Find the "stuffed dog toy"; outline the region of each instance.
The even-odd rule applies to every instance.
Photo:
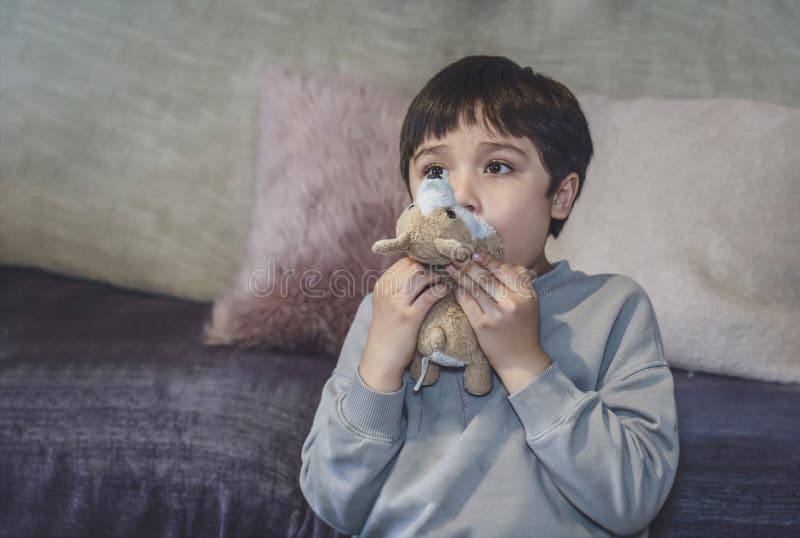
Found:
[[[456,203],[452,187],[447,179],[446,171],[440,167],[432,167],[431,172],[421,183],[414,202],[405,208],[397,220],[395,238],[378,240],[372,247],[373,253],[388,254],[401,251],[453,282],[443,267],[451,262],[467,260],[475,252],[485,252],[502,262],[504,254],[501,240],[492,226]],[[455,287],[430,308],[421,326],[415,355],[409,372],[416,383],[413,391],[418,391],[422,385],[431,385],[439,379],[440,367],[464,367],[464,389],[471,394],[478,396],[488,393],[492,387],[492,369],[480,346],[467,317],[455,298]]]

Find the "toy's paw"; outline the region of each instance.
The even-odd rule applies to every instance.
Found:
[[[464,387],[466,391],[475,396],[481,396],[486,394],[491,391],[493,382],[492,378],[491,367],[487,361],[483,360],[475,363],[468,364],[465,369],[464,376]]]
[[[441,326],[434,326],[427,329],[423,334],[422,338],[419,339],[418,344],[419,353],[424,356],[432,355],[434,352],[444,349],[446,345],[446,334]]]
[[[474,254],[474,250],[472,246],[468,244],[462,244],[455,248],[453,254],[453,259],[459,262],[463,262],[470,258]]]
[[[422,362],[419,353],[415,353],[415,356],[409,368],[410,375],[415,382],[420,378]]]
[[[442,255],[451,260],[462,262],[468,259],[474,252],[474,246],[470,243],[466,243],[451,239],[435,238],[434,243],[437,251]]]

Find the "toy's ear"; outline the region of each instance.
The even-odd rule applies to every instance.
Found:
[[[385,254],[398,251],[405,251],[410,247],[411,239],[410,235],[406,232],[404,232],[397,237],[392,239],[385,239],[375,242],[372,247],[372,251],[379,254]]]

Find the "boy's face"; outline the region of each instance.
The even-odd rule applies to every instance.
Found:
[[[416,150],[409,163],[409,178],[413,201],[421,182],[434,165],[447,170],[457,203],[494,226],[503,243],[506,262],[524,266],[541,274],[551,268],[544,256],[544,247],[551,217],[563,218],[564,193],[558,193],[552,200],[545,197],[549,184],[549,177],[541,162],[535,146],[528,138],[494,136],[480,126],[476,125],[451,132],[441,139],[426,139]],[[561,199],[563,203],[551,212],[555,198]],[[492,144],[507,144],[521,151],[499,147]]]

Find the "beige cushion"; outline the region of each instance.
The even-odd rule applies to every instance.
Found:
[[[666,354],[672,366],[774,381],[800,381],[800,202],[800,109],[736,99],[670,100],[647,98],[617,102],[592,96],[582,99],[591,126],[596,148],[585,189],[558,241],[547,243],[547,257],[568,257],[576,268],[589,273],[624,273],[636,279],[650,295],[661,326]]]

